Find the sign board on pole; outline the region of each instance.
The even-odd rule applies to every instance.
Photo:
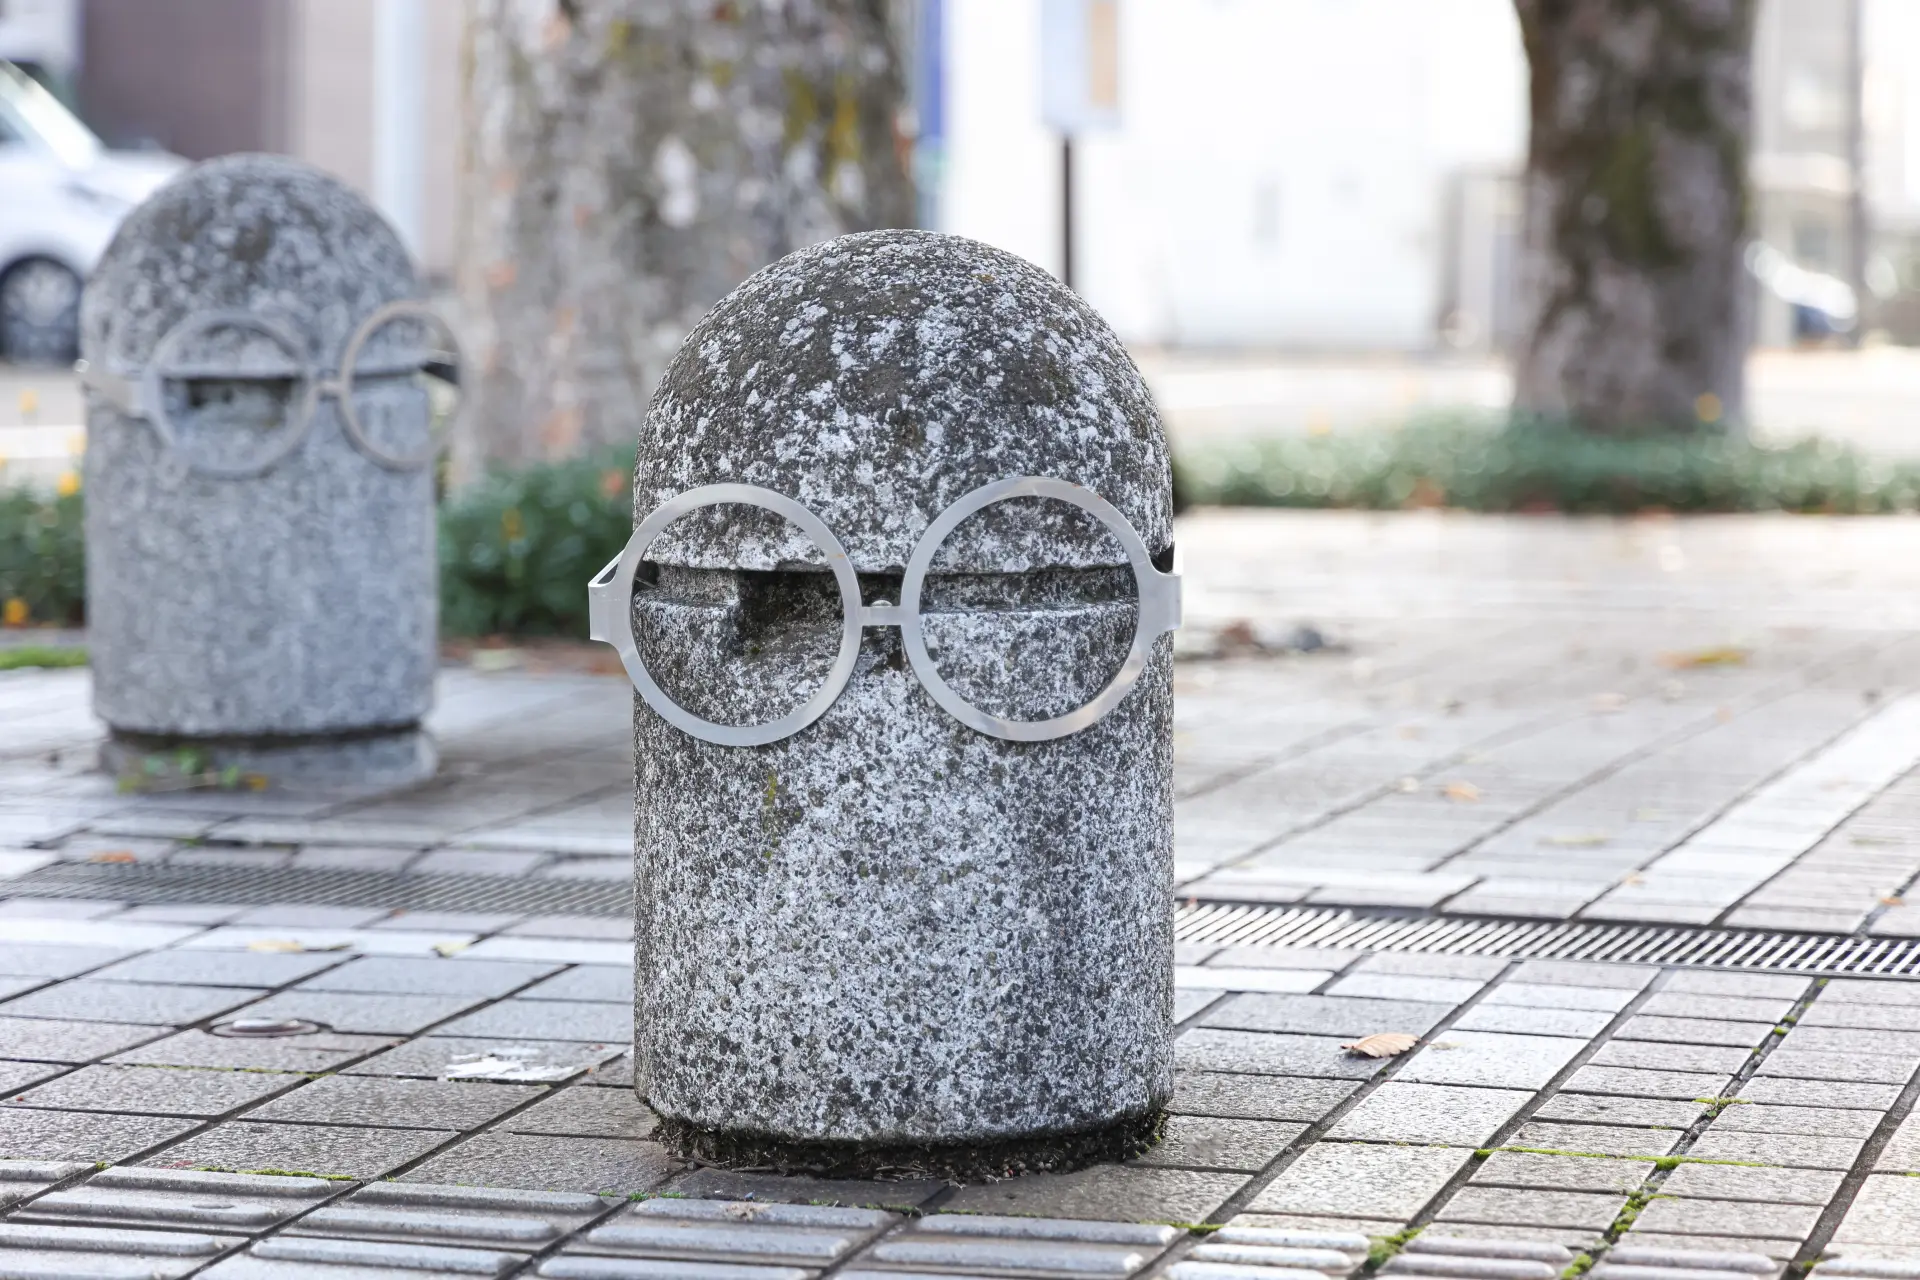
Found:
[[[1119,126],[1119,0],[1041,0],[1041,93],[1043,121],[1066,137]]]

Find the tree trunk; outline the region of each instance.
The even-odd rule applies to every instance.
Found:
[[[1691,430],[1738,425],[1743,405],[1744,359],[1750,336],[1751,287],[1744,265],[1749,206],[1747,163],[1750,136],[1754,0],[1515,0],[1531,70],[1531,131],[1527,169],[1524,287],[1531,313],[1516,368],[1516,411],[1600,431]]]
[[[694,321],[745,276],[795,248],[853,230],[912,225],[912,189],[897,120],[904,104],[901,61],[883,0],[468,0],[460,290],[468,350],[469,425],[453,456],[455,478],[469,478],[487,463],[568,456],[602,443],[631,444],[661,369]]]

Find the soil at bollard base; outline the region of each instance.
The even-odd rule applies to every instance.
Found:
[[[1167,1114],[1159,1109],[1092,1129],[980,1143],[871,1145],[836,1141],[794,1141],[756,1132],[708,1129],[663,1115],[654,1137],[680,1158],[735,1171],[883,1180],[936,1179],[958,1182],[981,1182],[1040,1172],[1061,1173],[1142,1156],[1162,1139]]]

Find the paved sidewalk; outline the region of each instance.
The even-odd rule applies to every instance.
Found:
[[[1762,1276],[1825,1255],[1820,1274],[1920,1275],[1920,927],[1903,897],[1920,871],[1920,522],[1734,518],[1687,522],[1221,514],[1188,519],[1180,533],[1191,620],[1178,673],[1179,1082],[1166,1142],[1136,1163],[986,1184],[830,1183],[682,1167],[665,1155],[630,1087],[629,698],[617,679],[447,669],[434,725],[447,760],[437,781],[402,795],[124,794],[92,772],[85,672],[0,674],[0,1158],[0,1273],[331,1277],[441,1274],[804,1279],[818,1272],[1294,1280],[1381,1265],[1388,1273],[1550,1280],[1588,1255],[1600,1280],[1669,1280],[1637,1267]],[[1388,1031],[1421,1038],[1405,1056],[1366,1059],[1342,1045]],[[1260,945],[1256,938],[1316,936],[1354,945]],[[767,1268],[676,1271],[673,1259]]]

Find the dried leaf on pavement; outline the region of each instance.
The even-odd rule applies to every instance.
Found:
[[[88,858],[88,862],[99,863],[133,863],[137,861],[136,855],[130,851],[120,850],[97,852]]]
[[[1418,1036],[1405,1033],[1374,1033],[1354,1042],[1340,1045],[1342,1049],[1371,1058],[1395,1057],[1408,1052],[1419,1044]]]
[[[1451,801],[1463,803],[1474,803],[1480,801],[1482,793],[1479,788],[1467,781],[1456,781],[1448,784],[1443,790],[1444,796]]]
[[[1661,665],[1674,669],[1744,665],[1750,656],[1750,650],[1732,645],[1719,645],[1692,650],[1663,653],[1659,658]]]
[[[1610,840],[1610,832],[1583,832],[1551,835],[1544,838],[1542,843],[1552,846],[1563,847],[1593,847],[1606,845]]]

